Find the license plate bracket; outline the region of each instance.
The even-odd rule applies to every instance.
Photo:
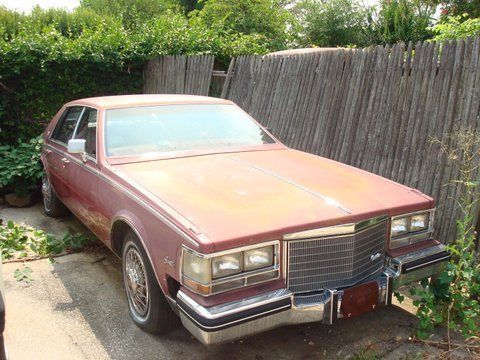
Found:
[[[351,318],[373,310],[378,306],[379,287],[377,281],[371,282],[355,286],[344,290],[341,303],[340,311],[345,318]]]

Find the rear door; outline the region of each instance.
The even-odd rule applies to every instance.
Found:
[[[73,136],[77,122],[83,110],[83,107],[77,106],[73,106],[65,109],[65,110],[56,125],[50,137],[47,141],[48,146],[45,151],[50,181],[57,196],[63,201],[65,197],[64,184],[66,173],[66,164],[69,162],[65,155],[67,151],[67,143]]]

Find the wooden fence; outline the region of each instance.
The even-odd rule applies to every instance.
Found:
[[[147,63],[144,74],[144,81],[143,92],[148,93],[208,95],[211,81],[214,61],[214,56],[210,55],[200,55],[198,56],[163,56],[152,60]]]
[[[444,240],[452,239],[455,233],[455,219],[458,209],[454,200],[457,190],[447,184],[458,177],[458,173],[438,148],[430,144],[429,139],[433,137],[445,140],[456,126],[467,126],[474,129],[480,129],[479,109],[480,105],[480,83],[479,38],[438,44],[431,42],[420,43],[415,46],[400,44],[390,47],[305,54],[289,56],[245,56],[232,60],[221,97],[231,99],[270,129],[278,138],[291,147],[337,160],[370,171],[420,190],[435,197],[437,201],[437,235]]]

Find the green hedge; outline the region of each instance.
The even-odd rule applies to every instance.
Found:
[[[124,28],[121,19],[97,16],[87,12],[84,18],[75,13],[43,19],[40,25],[29,17],[14,21],[15,27],[1,17],[5,15],[0,10],[0,34],[4,37],[0,42],[0,89],[2,93],[0,100],[0,144],[15,144],[19,139],[25,141],[39,134],[50,119],[65,102],[78,98],[114,94],[139,93],[142,87],[143,68],[147,60],[160,55],[173,54],[213,54],[226,65],[230,57],[242,54],[263,53],[279,48],[275,41],[258,34],[241,34],[208,27],[197,17],[188,18],[170,10],[136,27],[134,31]]]

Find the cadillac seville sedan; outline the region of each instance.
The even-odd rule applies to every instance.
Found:
[[[182,324],[203,344],[212,344],[233,340],[285,325],[312,322],[332,324],[340,318],[351,318],[391,304],[392,294],[401,285],[434,275],[450,256],[443,245],[433,238],[435,204],[432,198],[416,190],[353,167],[324,158],[288,148],[233,102],[216,98],[180,95],[131,95],[81,99],[64,104],[46,129],[41,159],[45,170],[42,185],[44,213],[56,217],[65,214],[68,209],[122,259],[125,288],[132,320],[143,330],[158,334],[168,332],[181,319]]]

